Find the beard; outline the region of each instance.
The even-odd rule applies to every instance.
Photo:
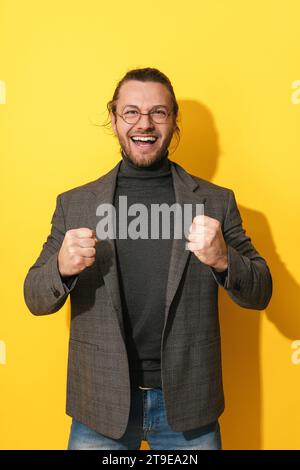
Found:
[[[139,156],[137,156],[131,152],[128,143],[123,139],[119,137],[119,143],[121,148],[121,152],[124,158],[125,158],[136,167],[145,168],[155,166],[159,162],[167,158],[169,153],[168,148],[172,139],[173,133],[165,142],[163,146],[155,152],[149,155],[145,154],[145,155],[141,153]]]
[[[167,158],[169,152],[166,150],[163,152],[159,152],[149,157],[145,156],[141,158],[137,158],[129,153],[128,155],[125,150],[121,147],[121,152],[124,158],[135,166],[141,168],[146,168],[154,166],[159,162]]]

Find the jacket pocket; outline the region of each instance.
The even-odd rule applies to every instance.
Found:
[[[70,338],[69,341],[69,345],[74,349],[88,349],[94,351],[95,351],[99,350],[99,346],[97,344],[91,343],[84,341],[72,338]]]

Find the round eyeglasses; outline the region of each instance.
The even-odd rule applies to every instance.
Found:
[[[120,116],[126,123],[131,124],[136,124],[139,120],[142,114],[143,115],[149,115],[151,120],[155,123],[159,124],[166,123],[168,119],[169,115],[173,114],[162,108],[158,108],[160,109],[154,109],[147,113],[142,113],[138,110],[134,109],[127,110],[121,114],[120,114],[116,112],[116,114]]]

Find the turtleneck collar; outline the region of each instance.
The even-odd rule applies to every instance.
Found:
[[[138,177],[153,177],[170,173],[170,162],[168,158],[169,153],[168,150],[163,158],[159,161],[148,167],[138,167],[128,159],[128,157],[125,152],[121,149],[122,161],[119,169],[119,173],[125,176]]]

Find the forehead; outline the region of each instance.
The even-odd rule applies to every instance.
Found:
[[[171,95],[169,91],[166,86],[160,83],[152,82],[143,82],[135,80],[131,80],[124,83],[121,87],[119,91],[119,95],[118,104],[123,107],[129,104],[137,106],[140,108],[145,107],[157,105],[164,105],[170,107],[172,100]]]

